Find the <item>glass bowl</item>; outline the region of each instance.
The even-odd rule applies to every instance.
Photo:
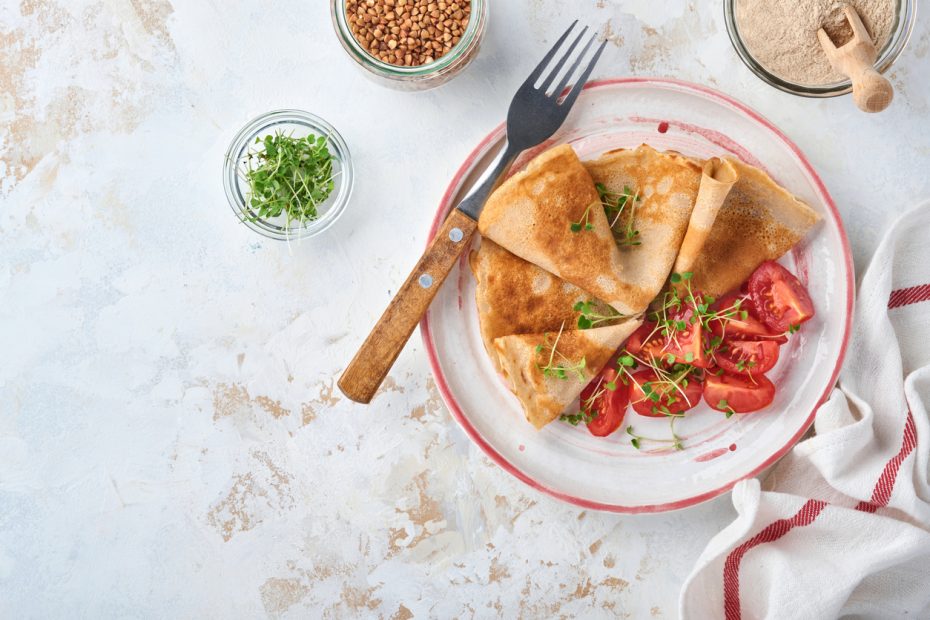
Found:
[[[433,62],[415,67],[399,66],[384,62],[370,54],[354,37],[346,16],[346,0],[332,0],[331,11],[335,29],[340,42],[347,53],[365,72],[371,78],[380,84],[401,90],[425,90],[439,86],[447,82],[462,71],[476,56],[485,33],[488,19],[488,0],[471,0],[472,10],[470,20],[459,42],[447,53]]]
[[[224,169],[224,186],[230,206],[241,222],[254,231],[268,238],[289,241],[318,235],[331,226],[343,212],[349,200],[353,186],[353,167],[348,147],[340,134],[325,120],[307,112],[298,110],[277,110],[262,115],[251,121],[237,133],[226,153]],[[296,226],[292,223],[288,225],[284,216],[270,219],[259,219],[247,201],[248,185],[241,174],[243,158],[256,141],[278,131],[300,138],[312,134],[326,137],[328,148],[333,158],[333,170],[334,188],[329,197],[319,206],[317,219]]]
[[[784,79],[770,72],[754,59],[741,38],[736,18],[735,4],[739,0],[724,0],[725,21],[729,37],[737,53],[746,66],[761,79],[768,84],[785,92],[806,97],[833,97],[851,92],[852,86],[849,80],[820,85],[798,84]],[[894,63],[906,46],[912,33],[916,19],[916,0],[898,0],[898,8],[894,27],[887,43],[879,52],[875,67],[881,73],[887,71]]]

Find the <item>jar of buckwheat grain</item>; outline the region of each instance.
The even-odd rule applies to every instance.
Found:
[[[424,90],[441,85],[462,71],[476,55],[485,32],[488,16],[488,0],[332,0],[332,17],[340,42],[351,58],[379,83],[402,90]]]

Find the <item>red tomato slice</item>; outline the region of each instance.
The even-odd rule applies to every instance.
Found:
[[[710,407],[719,411],[741,413],[747,413],[757,411],[770,405],[774,398],[775,392],[775,385],[763,375],[748,377],[741,377],[725,374],[716,375],[708,374],[704,379],[703,396]]]
[[[594,436],[603,437],[615,432],[622,424],[629,401],[629,386],[619,380],[617,371],[611,367],[607,367],[584,388],[580,398],[582,409],[593,413],[595,417],[587,424],[588,429]],[[609,389],[608,384],[615,385],[614,391]]]
[[[751,297],[762,319],[773,331],[784,332],[814,317],[813,303],[807,291],[798,279],[781,265],[772,261],[767,261],[758,267],[749,280],[749,289]]]
[[[642,370],[633,374],[630,389],[630,401],[635,411],[641,415],[649,417],[664,417],[669,414],[676,414],[691,409],[700,402],[702,391],[701,382],[690,376],[679,384],[681,391],[666,382],[661,382],[653,370]],[[650,394],[655,395],[657,399],[650,398]]]
[[[721,339],[752,340],[762,339],[771,340],[779,344],[787,343],[787,339],[782,332],[773,332],[762,322],[758,319],[755,307],[751,300],[748,296],[736,294],[727,294],[714,304],[714,308],[718,312],[726,313],[722,317],[710,320],[709,324],[714,335]],[[735,302],[739,301],[738,308]],[[744,310],[746,314],[744,318],[743,314]],[[730,313],[725,312],[732,309]]]
[[[666,362],[669,354],[674,356],[675,362],[690,364],[700,368],[707,368],[709,364],[705,351],[704,330],[702,323],[695,317],[693,309],[688,308],[671,318],[680,326],[684,325],[685,329],[672,330],[662,355]]]
[[[653,357],[659,358],[661,356],[665,342],[665,338],[657,327],[655,322],[646,321],[628,338],[625,348],[630,354],[640,357],[648,361]]]
[[[714,353],[714,357],[718,366],[726,372],[732,374],[756,376],[762,375],[772,369],[777,362],[779,355],[779,345],[771,340],[763,341],[743,341],[726,339]]]

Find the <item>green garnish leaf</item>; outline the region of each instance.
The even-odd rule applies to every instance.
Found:
[[[611,307],[604,304],[599,306],[591,301],[579,301],[573,306],[573,310],[580,313],[577,323],[579,329],[589,329],[601,323],[613,321],[626,318],[626,315],[618,312]]]

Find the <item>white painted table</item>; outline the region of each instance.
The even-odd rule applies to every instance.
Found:
[[[0,237],[0,617],[435,617],[677,616],[677,591],[707,540],[734,517],[728,497],[679,513],[637,518],[583,512],[528,490],[486,459],[453,422],[437,397],[418,336],[404,352],[377,404],[365,409],[341,398],[332,383],[424,245],[430,218],[451,175],[476,142],[498,123],[516,86],[571,18],[610,24],[614,43],[600,64],[600,75],[666,75],[712,85],[758,108],[798,143],[824,177],[846,220],[858,267],[864,267],[885,225],[919,198],[930,196],[930,29],[923,18],[906,55],[891,74],[899,97],[889,112],[867,119],[847,100],[808,101],[774,91],[749,74],[730,49],[719,2],[637,0],[576,2],[575,14],[556,0],[493,1],[488,39],[469,71],[442,89],[417,95],[387,91],[367,81],[340,50],[323,0],[219,3],[170,0],[25,0],[0,6]],[[349,143],[359,175],[348,213],[324,237],[292,247],[262,239],[236,223],[220,186],[223,153],[233,134],[252,116],[280,106],[308,109],[335,123]]]

